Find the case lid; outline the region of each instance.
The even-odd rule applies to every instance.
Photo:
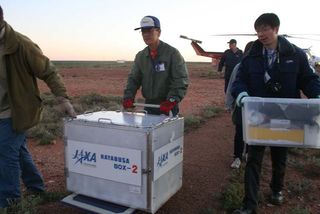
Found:
[[[98,111],[100,112],[95,112],[87,113],[80,115],[79,114],[75,120],[77,120],[89,122],[93,122],[116,125],[125,126],[144,128],[151,128],[162,124],[170,120],[175,119],[169,117],[165,115],[155,115],[142,113],[132,112],[110,111]]]
[[[317,120],[320,115],[320,99],[305,99],[283,98],[272,98],[250,97],[246,97],[244,100],[244,109],[245,113],[251,113],[256,111],[255,116],[261,116],[262,114],[269,118],[284,119],[297,121],[301,121],[305,123],[313,123],[313,121]],[[246,120],[250,118],[245,118]]]

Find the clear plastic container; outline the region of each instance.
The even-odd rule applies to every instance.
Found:
[[[244,139],[247,144],[252,145],[277,146],[292,147],[320,148],[320,99],[296,99],[274,98],[246,97],[244,100],[244,105],[242,109],[243,123],[243,129]]]

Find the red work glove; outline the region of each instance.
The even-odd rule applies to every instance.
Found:
[[[161,103],[160,104],[160,112],[165,113],[167,116],[169,113],[174,107],[177,103],[178,102],[174,100],[172,101],[167,100]]]
[[[131,98],[125,98],[124,100],[123,98],[123,103],[122,104],[124,109],[133,108],[134,107],[133,104],[134,100]]]

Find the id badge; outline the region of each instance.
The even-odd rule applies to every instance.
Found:
[[[155,69],[157,72],[161,72],[165,71],[165,63],[161,62],[159,62],[159,63],[155,65]]]

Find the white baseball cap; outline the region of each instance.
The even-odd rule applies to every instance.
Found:
[[[159,19],[153,16],[145,16],[145,18],[144,16],[140,22],[140,27],[134,29],[134,30],[138,30],[142,28],[150,28],[154,27],[156,28],[160,28],[160,23]]]

